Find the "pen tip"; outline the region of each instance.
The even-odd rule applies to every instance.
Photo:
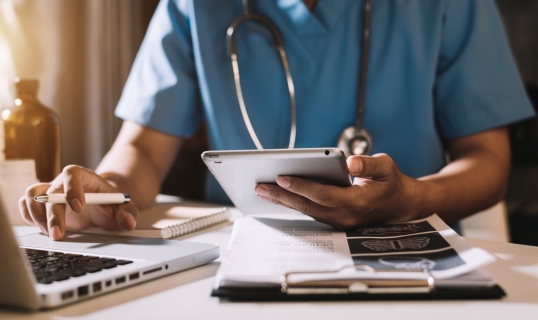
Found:
[[[48,195],[44,194],[40,195],[38,195],[33,197],[34,201],[43,202],[47,202],[48,198]]]

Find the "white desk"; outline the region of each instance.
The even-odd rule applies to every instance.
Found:
[[[479,301],[405,301],[349,302],[300,302],[278,303],[273,302],[249,303],[220,302],[218,298],[210,297],[214,276],[219,265],[219,261],[112,293],[61,308],[32,314],[18,312],[0,309],[0,319],[172,319],[268,319],[272,320],[291,319],[414,319],[448,319],[452,320],[467,319],[538,319],[538,247],[532,247],[472,239],[467,239],[471,244],[485,249],[499,257],[496,262],[487,267],[496,277],[499,283],[508,294],[503,300]],[[223,228],[189,238],[190,241],[216,243],[221,246],[221,256],[225,249],[233,226],[228,226]]]

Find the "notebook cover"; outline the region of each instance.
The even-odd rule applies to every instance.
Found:
[[[112,231],[94,227],[81,230],[74,230],[67,228],[68,231],[104,235],[125,236],[168,239],[192,233],[230,220],[230,213],[228,209],[224,207],[196,206],[187,206],[179,204],[161,203],[140,212],[135,230],[131,231]]]

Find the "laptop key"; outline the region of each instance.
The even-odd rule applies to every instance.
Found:
[[[50,279],[45,277],[39,277],[41,278],[37,278],[36,281],[41,284],[50,284],[54,281]]]
[[[63,269],[60,269],[62,268],[48,266],[47,268],[43,269],[44,270],[51,272],[57,272]]]
[[[112,264],[100,263],[91,261],[89,262],[84,262],[80,264],[84,266],[85,266],[101,268],[102,269],[109,269],[114,268],[118,265]]]
[[[62,259],[60,257],[50,256],[45,256],[47,257],[41,257],[43,258],[39,259],[40,262],[53,261],[57,261]]]
[[[63,256],[61,261],[60,259],[61,262],[68,263],[75,263],[78,261],[74,258],[64,257]]]
[[[37,278],[40,277],[44,277],[52,275],[52,273],[48,271],[42,270],[34,270],[34,274]]]
[[[49,251],[40,250],[34,255],[41,256],[53,256],[59,253],[55,252]]]
[[[55,264],[55,265],[59,267],[70,267],[74,264],[73,263],[65,261],[60,261]]]
[[[66,280],[70,278],[71,276],[68,274],[61,273],[57,273],[50,276],[45,278],[45,279],[50,280],[57,282]]]
[[[133,262],[134,261],[124,260],[114,260],[116,261],[108,262],[108,264],[123,265],[129,264]]]
[[[73,258],[75,259],[73,260],[80,261],[89,261],[98,257],[82,256],[80,257]]]
[[[38,255],[47,255],[47,251],[32,249],[24,249],[27,254]]]
[[[63,273],[71,275],[72,277],[76,277],[81,276],[87,274],[87,272],[81,269],[67,268],[65,269],[63,269],[62,272]]]
[[[80,269],[85,271],[91,273],[97,272],[102,270],[102,268],[100,268],[92,266],[79,265],[75,265],[71,268],[76,269]]]
[[[116,261],[116,259],[110,258],[97,258],[99,259],[91,260],[91,262],[107,263],[112,261]]]

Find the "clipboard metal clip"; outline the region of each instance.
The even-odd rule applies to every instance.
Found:
[[[367,265],[355,265],[353,266],[347,266],[335,271],[307,272],[290,272],[281,277],[281,292],[291,295],[300,295],[333,294],[337,295],[358,293],[375,294],[391,294],[430,293],[434,288],[434,278],[427,269],[408,270],[398,269],[382,270],[373,268]],[[361,270],[371,273],[372,277],[364,276],[364,272],[360,276],[352,271],[357,271],[361,272]]]

